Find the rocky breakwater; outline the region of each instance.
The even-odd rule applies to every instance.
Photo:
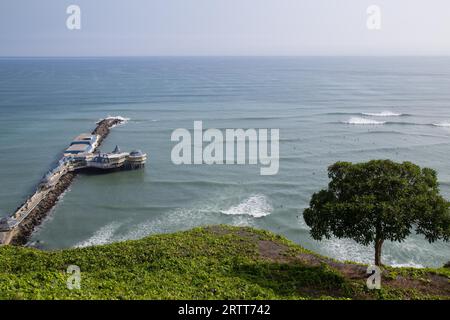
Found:
[[[68,172],[60,177],[58,181],[45,196],[40,202],[18,226],[9,232],[0,233],[0,244],[24,245],[26,244],[36,227],[40,225],[45,218],[58,201],[61,196],[69,187],[76,176],[76,172]],[[99,141],[98,146],[100,146],[102,142],[107,136],[113,127],[120,124],[126,120],[120,117],[109,117],[99,121],[92,133],[99,135]]]

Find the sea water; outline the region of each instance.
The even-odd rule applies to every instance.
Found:
[[[331,257],[368,263],[373,260],[373,248],[360,246],[350,239],[313,240],[302,217],[302,210],[308,206],[311,195],[327,185],[327,166],[337,161],[359,162],[374,159],[408,160],[437,170],[443,195],[450,200],[450,58],[387,58],[340,57],[264,58],[260,57],[149,58],[35,59],[0,59],[0,215],[8,215],[32,192],[42,176],[56,161],[74,136],[93,129],[97,120],[110,115],[130,119],[114,129],[102,145],[102,150],[111,151],[117,144],[125,151],[140,149],[149,155],[148,164],[143,170],[102,174],[80,174],[33,236],[30,243],[48,249],[88,246],[188,229],[196,226],[222,223],[267,229],[283,235],[307,248]],[[261,176],[256,165],[173,165],[170,156],[172,148],[171,133],[178,128],[192,129],[195,120],[202,120],[204,128],[263,128],[280,130],[280,161],[278,175]],[[439,266],[450,259],[450,244],[442,242],[430,244],[420,236],[412,234],[404,243],[385,243],[383,255],[384,262],[392,265]]]

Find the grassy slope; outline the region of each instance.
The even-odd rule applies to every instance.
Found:
[[[382,284],[382,290],[368,291],[365,285],[365,266],[339,262],[316,255],[281,237],[265,231],[225,226],[215,226],[171,234],[153,236],[135,241],[129,241],[102,246],[46,252],[28,248],[6,246],[0,248],[0,299],[200,299],[277,299],[344,298],[372,299],[381,298],[443,298],[450,299],[450,269],[403,269],[387,268]],[[64,272],[70,264],[79,265],[82,273],[81,290],[68,290],[65,285],[68,275]]]

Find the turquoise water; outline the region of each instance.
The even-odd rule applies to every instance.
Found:
[[[13,211],[26,197],[73,137],[82,132],[91,131],[98,119],[110,115],[118,115],[131,119],[125,124],[114,128],[101,149],[109,152],[117,144],[124,150],[141,149],[150,155],[145,170],[97,175],[79,175],[46,220],[33,236],[32,242],[46,249],[52,249],[99,244],[142,237],[150,234],[187,229],[198,225],[224,223],[269,229],[282,234],[308,248],[332,257],[367,262],[372,261],[372,250],[345,239],[318,242],[310,239],[301,211],[307,206],[312,193],[327,185],[327,165],[339,160],[358,162],[375,158],[388,158],[399,161],[409,160],[438,170],[442,193],[450,199],[449,137],[450,132],[450,58],[122,58],[118,59],[0,59],[0,177],[3,187],[0,191],[0,213],[5,215]],[[202,120],[204,128],[280,128],[280,170],[276,176],[260,176],[258,166],[193,166],[176,166],[170,161],[172,131],[177,128],[193,128],[193,120]],[[441,242],[430,244],[415,234],[401,244],[388,242],[384,248],[384,262],[395,265],[439,266],[450,259],[450,244]]]

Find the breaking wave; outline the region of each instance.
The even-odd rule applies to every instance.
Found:
[[[364,118],[356,117],[352,117],[347,121],[343,122],[347,124],[358,125],[382,125],[386,123],[385,121],[380,121]]]
[[[114,116],[108,115],[107,117],[103,119],[99,119],[97,122],[97,124],[104,120],[118,120],[122,121],[120,123],[113,126],[111,127],[114,127],[123,124],[128,123],[126,122],[130,121],[130,118],[128,118],[120,116]]]
[[[246,199],[242,202],[237,205],[233,206],[226,210],[222,210],[221,213],[228,215],[246,215],[251,216],[257,218],[263,217],[268,215],[272,212],[273,208],[272,207],[265,196],[257,194],[258,195],[253,195]]]
[[[384,117],[400,117],[413,116],[413,114],[409,114],[390,111],[385,110],[387,111],[375,112],[330,112],[319,114],[317,115],[323,115],[330,116],[328,115],[334,116],[332,115],[342,116],[346,116],[344,115],[351,116],[363,116]]]
[[[384,117],[393,117],[400,116],[404,115],[400,113],[396,113],[391,111],[381,111],[383,112],[375,113],[362,113],[362,115],[367,116]]]
[[[273,209],[265,195],[257,194],[250,196],[243,201],[225,210],[220,209],[221,203],[224,204],[220,199],[213,203],[200,203],[190,208],[175,208],[170,210],[164,214],[132,226],[131,228],[127,227],[128,222],[119,223],[113,222],[104,226],[99,229],[89,238],[74,245],[74,247],[85,247],[105,244],[132,239],[139,239],[152,234],[168,233],[185,230],[204,225],[212,225],[217,223],[217,214],[224,214],[229,216],[228,224],[239,226],[255,226],[255,219],[269,215]],[[124,230],[117,231],[124,225]]]
[[[349,119],[350,120],[339,122],[341,123],[353,125],[396,125],[417,126],[426,126],[439,127],[443,127],[445,128],[450,127],[450,122],[434,123],[428,123],[406,122],[385,121],[381,121],[365,118],[357,117],[353,117]]]
[[[108,224],[96,231],[91,237],[86,240],[80,242],[73,247],[79,248],[92,246],[97,245],[101,245],[106,244],[111,242],[116,231],[121,225],[120,223],[115,222]]]
[[[434,123],[431,125],[438,127],[450,127],[450,122],[446,122],[442,123]]]
[[[115,119],[120,120],[124,122],[126,122],[130,120],[130,118],[128,118],[120,116],[113,116],[107,115],[109,116],[104,119],[109,120],[113,120]]]
[[[401,268],[407,267],[412,268],[425,268],[425,266],[421,264],[417,263],[413,262],[415,261],[409,261],[411,262],[403,263],[391,262],[391,264],[390,264],[392,267]]]

